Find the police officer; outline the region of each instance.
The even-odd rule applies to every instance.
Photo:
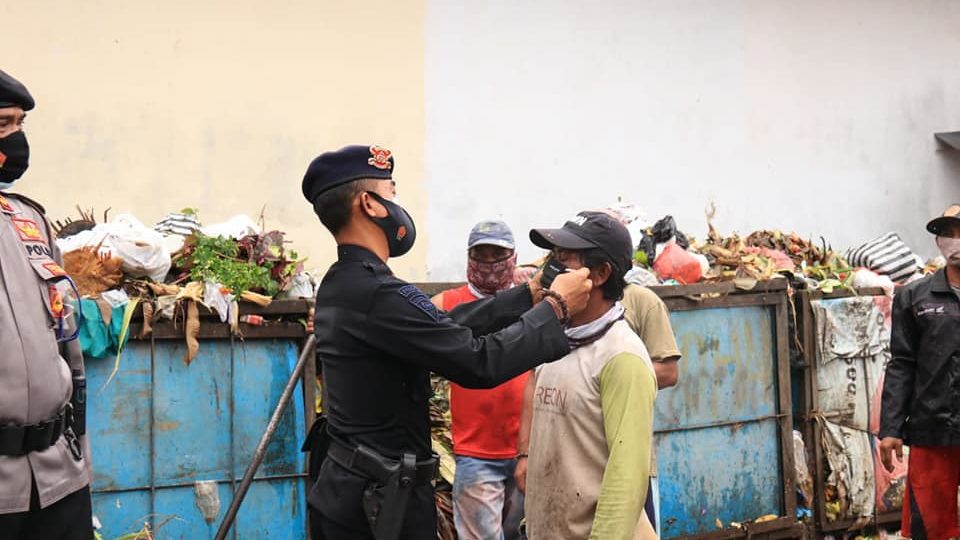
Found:
[[[89,486],[91,473],[82,418],[84,399],[83,358],[76,338],[76,306],[64,301],[65,295],[75,289],[60,265],[60,256],[42,206],[27,198],[9,191],[28,167],[29,149],[23,127],[25,113],[34,107],[34,99],[21,83],[0,70],[0,540],[38,539],[63,540],[88,540],[94,537]]]
[[[394,276],[385,261],[403,255],[412,248],[417,233],[410,215],[393,200],[396,192],[392,176],[395,163],[391,152],[378,146],[351,146],[321,155],[310,164],[302,183],[303,192],[325,227],[333,234],[338,245],[338,261],[330,267],[319,288],[315,314],[315,332],[324,383],[329,448],[309,495],[313,538],[328,540],[436,539],[436,517],[432,483],[437,465],[431,450],[429,407],[431,370],[469,389],[494,387],[542,363],[563,357],[570,349],[562,327],[569,317],[583,309],[592,286],[586,270],[559,275],[547,291],[535,281],[447,312],[439,311],[422,291]]]

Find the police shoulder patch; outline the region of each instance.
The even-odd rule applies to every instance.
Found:
[[[46,214],[45,208],[38,202],[30,198],[20,194],[16,193],[6,193],[10,197],[16,199],[30,206],[37,211],[42,215]]]
[[[397,291],[402,296],[412,305],[425,313],[435,322],[439,322],[439,311],[427,295],[414,285],[406,284]]]

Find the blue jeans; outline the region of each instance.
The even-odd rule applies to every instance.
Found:
[[[456,469],[453,491],[454,522],[460,540],[519,540],[519,525],[523,515],[523,495],[517,490],[513,475],[516,464],[515,459],[499,460],[490,460],[455,455]]]

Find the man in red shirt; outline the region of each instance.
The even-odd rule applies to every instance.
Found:
[[[514,479],[516,449],[523,392],[529,374],[525,373],[493,389],[475,390],[450,383],[450,400],[456,472],[453,490],[454,522],[460,540],[511,540],[519,538],[519,526],[523,509],[523,497],[517,489]],[[482,221],[472,229],[468,242],[467,284],[459,288],[445,291],[433,298],[434,303],[443,310],[449,310],[461,304],[489,296],[512,286],[517,259],[513,234],[503,221]]]

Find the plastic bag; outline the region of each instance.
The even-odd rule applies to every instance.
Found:
[[[190,214],[176,213],[170,213],[161,220],[154,226],[154,230],[164,235],[177,235],[185,237],[190,235],[200,229],[201,225],[194,215]]]
[[[645,229],[649,227],[649,222],[645,213],[637,205],[619,200],[605,210],[615,216],[627,229],[630,234],[633,246],[637,246],[643,237]]]
[[[634,267],[624,276],[624,280],[628,283],[632,283],[642,286],[652,286],[659,285],[660,281],[656,274],[642,267]]]
[[[123,261],[123,271],[132,277],[148,277],[156,282],[163,282],[171,266],[170,255],[165,246],[162,235],[144,225],[130,214],[120,214],[108,224],[108,230],[107,239],[114,255],[119,256]]]
[[[813,480],[808,467],[806,447],[802,435],[799,431],[794,430],[793,433],[795,476],[795,481],[798,489],[803,498],[798,504],[803,507],[810,508],[814,501],[813,496]]]
[[[921,264],[918,256],[905,244],[897,233],[890,232],[862,245],[848,250],[845,254],[845,259],[854,267],[865,267],[881,275],[885,275],[895,282],[905,282],[921,274]]]
[[[200,232],[206,236],[217,237],[232,238],[238,240],[250,235],[258,235],[262,232],[260,228],[249,216],[243,215],[236,215],[224,222],[201,227]]]
[[[306,272],[300,272],[293,277],[290,289],[282,292],[278,295],[278,298],[288,299],[315,298],[315,285],[312,276]]]
[[[646,254],[647,265],[658,259],[668,244],[675,243],[684,249],[689,248],[689,241],[685,234],[677,230],[676,222],[672,216],[668,215],[655,223],[650,229],[642,232],[642,235],[637,246],[637,250]]]
[[[886,295],[892,297],[894,293],[895,285],[893,281],[887,276],[878,274],[866,268],[859,268],[854,272],[853,285],[856,289],[863,288],[868,288],[875,287],[883,289]]]
[[[700,260],[676,243],[671,243],[666,246],[653,265],[654,270],[663,281],[673,279],[682,284],[692,284],[697,282],[701,279],[703,274]]]

